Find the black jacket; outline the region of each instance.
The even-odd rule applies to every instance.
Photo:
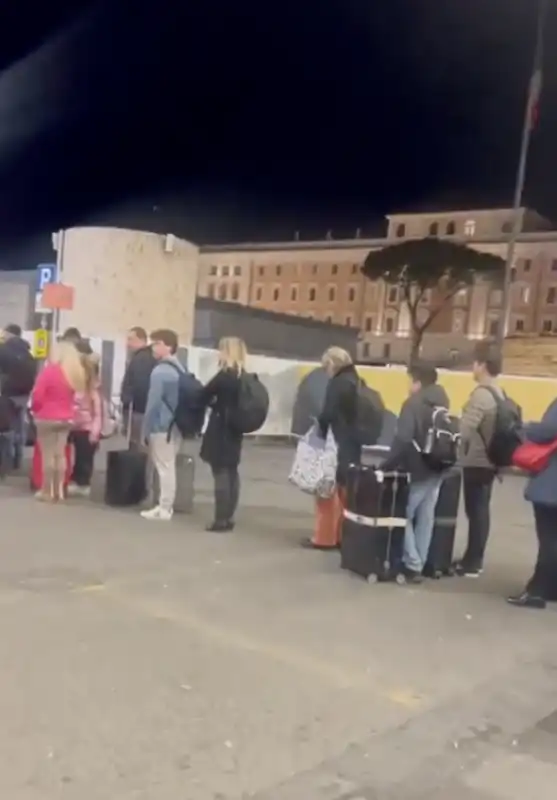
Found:
[[[10,397],[26,396],[31,390],[36,374],[36,362],[31,353],[30,346],[26,340],[17,336],[12,336],[0,345],[0,386],[3,396]],[[22,392],[20,389],[22,383],[29,383],[28,392]]]
[[[398,419],[395,437],[391,445],[389,454],[381,465],[381,469],[385,471],[399,470],[410,473],[413,482],[419,482],[440,473],[434,473],[428,469],[421,454],[413,443],[416,442],[420,447],[424,444],[428,428],[431,422],[434,407],[440,407],[449,408],[450,402],[445,390],[439,383],[421,389],[409,397],[403,405]]]
[[[358,409],[358,386],[360,380],[354,365],[341,368],[336,375],[331,378],[327,386],[323,408],[318,418],[318,424],[321,434],[325,439],[330,428],[334,436],[338,447],[337,481],[342,487],[346,482],[348,467],[351,463],[359,464],[361,460],[361,446],[357,423]]]
[[[243,435],[230,427],[228,423],[228,412],[237,407],[240,387],[238,376],[235,370],[220,370],[203,389],[202,398],[203,403],[210,408],[210,418],[204,434],[199,457],[214,469],[237,469],[241,456]]]
[[[157,362],[152,353],[151,347],[146,346],[135,351],[129,360],[123,380],[121,390],[121,400],[124,411],[131,410],[136,413],[145,414],[151,374]]]

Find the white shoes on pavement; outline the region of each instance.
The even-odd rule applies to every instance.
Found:
[[[147,510],[141,512],[141,517],[146,520],[151,521],[171,521],[173,516],[173,511],[171,510],[164,509],[159,506],[155,506],[154,508]]]

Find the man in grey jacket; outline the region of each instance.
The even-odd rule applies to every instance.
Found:
[[[410,395],[403,405],[398,420],[396,433],[389,454],[381,466],[382,471],[398,470],[409,472],[411,479],[407,509],[403,559],[405,576],[412,583],[421,583],[423,570],[427,560],[433,532],[436,506],[443,478],[442,473],[430,471],[419,448],[424,446],[427,434],[433,420],[433,413],[436,408],[449,408],[450,403],[445,389],[437,383],[437,369],[426,363],[416,363],[409,368]]]
[[[479,342],[475,349],[473,368],[473,376],[477,385],[471,394],[463,410],[461,421],[461,464],[463,468],[463,489],[465,509],[469,524],[467,548],[461,561],[457,563],[457,573],[469,577],[478,577],[483,569],[484,557],[490,529],[490,506],[492,491],[496,470],[488,458],[487,448],[493,436],[497,415],[497,402],[494,393],[503,399],[504,393],[497,384],[497,378],[501,371],[501,357],[499,351],[490,342]]]
[[[181,438],[173,423],[180,396],[180,375],[186,372],[176,356],[178,345],[178,337],[174,331],[161,329],[151,333],[152,351],[158,363],[151,373],[145,413],[143,419],[143,439],[149,446],[149,458],[159,477],[160,495],[158,506],[140,513],[144,519],[155,521],[168,521],[172,520],[176,491],[176,462],[181,442]]]

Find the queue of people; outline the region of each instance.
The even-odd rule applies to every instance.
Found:
[[[500,387],[497,380],[501,372],[501,355],[492,344],[481,341],[474,351],[473,375],[476,385],[465,406],[460,421],[449,415],[449,397],[437,380],[437,370],[427,363],[417,362],[409,367],[409,395],[401,409],[393,442],[379,467],[380,473],[395,470],[408,474],[410,478],[403,552],[403,568],[406,581],[420,584],[432,539],[436,506],[442,484],[452,468],[461,469],[465,512],[468,520],[467,544],[463,555],[453,565],[456,575],[475,579],[482,574],[490,530],[490,507],[493,486],[503,468],[513,465],[512,456],[521,442],[534,443],[547,449],[548,456],[539,470],[530,476],[525,491],[525,499],[532,503],[538,544],[538,554],[534,573],[524,590],[507,600],[513,605],[528,608],[544,608],[547,602],[557,600],[557,399],[551,404],[540,422],[522,425],[519,409]],[[356,390],[359,380],[350,355],[339,348],[331,348],[323,355],[323,366],[330,376],[323,409],[316,422],[323,440],[331,429],[338,445],[337,488],[331,497],[316,500],[316,516],[313,537],[302,542],[303,546],[320,550],[334,550],[340,547],[343,512],[346,500],[346,471],[348,463],[357,464],[361,462],[361,442],[358,438],[358,396]]]

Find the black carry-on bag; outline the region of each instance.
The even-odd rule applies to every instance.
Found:
[[[114,450],[107,452],[107,464],[105,490],[105,504],[114,507],[130,507],[139,505],[144,501],[147,495],[147,452],[139,449],[130,449],[132,414],[131,409],[126,428],[126,435],[127,449]]]
[[[351,465],[348,474],[346,507],[344,511],[341,546],[341,567],[366,579],[371,583],[396,579],[400,572],[402,558],[409,480],[407,473],[383,473],[370,466]]]
[[[436,579],[454,574],[452,566],[462,479],[460,470],[454,468],[443,481],[435,511],[435,520],[432,538],[427,561],[424,570],[424,576]]]

